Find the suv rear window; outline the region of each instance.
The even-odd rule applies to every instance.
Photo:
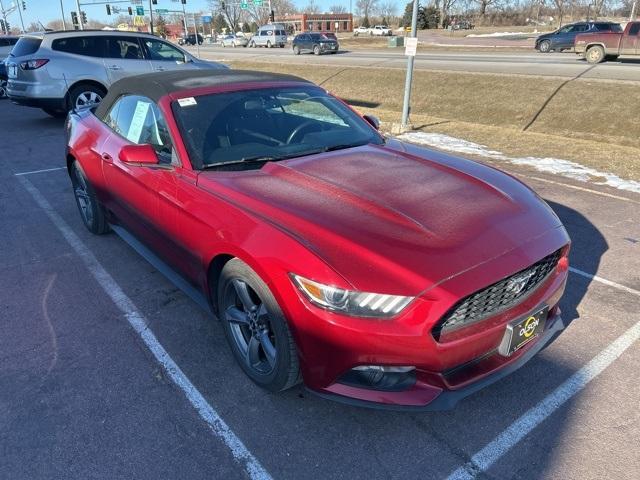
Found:
[[[617,24],[607,23],[597,23],[594,25],[596,30],[601,31],[603,31],[622,32],[622,28],[621,25]]]
[[[11,51],[10,55],[15,57],[19,57],[33,54],[37,52],[43,40],[39,38],[29,37],[21,37]]]
[[[104,49],[103,47],[104,41],[102,41],[104,37],[81,36],[58,39],[54,40],[52,44],[52,49],[56,51],[94,57],[102,57]]]

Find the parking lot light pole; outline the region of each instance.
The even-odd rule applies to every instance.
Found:
[[[408,58],[405,87],[402,115],[401,128],[406,129],[408,125],[409,114],[413,72],[414,66],[414,61],[415,57],[409,54]],[[412,26],[411,27],[411,38],[416,38],[417,34],[418,0],[413,0]]]

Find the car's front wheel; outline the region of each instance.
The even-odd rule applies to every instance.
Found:
[[[313,53],[316,55],[320,55],[321,51],[320,47],[317,44],[313,49]]]
[[[542,41],[541,41],[538,47],[539,51],[542,53],[549,53],[551,50],[551,42],[548,40],[544,40]]]
[[[223,268],[218,284],[218,312],[233,354],[243,370],[256,384],[270,391],[280,391],[288,389],[300,381],[300,371],[295,343],[292,336],[283,313],[268,287],[248,265],[239,259],[232,259]]]
[[[296,44],[293,48],[293,52],[295,55],[299,55],[300,53],[300,49]]]
[[[75,199],[82,219],[84,224],[89,231],[94,234],[99,235],[106,233],[110,230],[104,209],[98,200],[93,189],[77,161],[74,161],[71,168],[71,180]]]
[[[7,81],[3,80],[0,80],[0,99],[8,97],[7,96],[7,91],[6,89],[7,85]]]

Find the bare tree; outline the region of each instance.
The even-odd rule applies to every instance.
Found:
[[[567,0],[553,0],[553,2],[556,7],[558,17],[558,21],[560,26],[562,25],[563,18],[565,11]]]
[[[308,13],[318,13],[322,10],[316,1],[316,0],[309,0],[305,6],[302,10],[303,12]]]
[[[364,17],[368,17],[372,15],[376,9],[379,0],[357,0],[355,4],[356,6],[356,11],[358,15]]]
[[[377,7],[376,11],[379,16],[388,18],[397,16],[397,6],[396,2],[389,0],[383,2]]]
[[[240,3],[238,2],[221,0],[209,0],[209,6],[213,12],[220,13],[224,16],[226,21],[232,32],[237,32],[244,12],[240,7]]]
[[[338,14],[347,13],[347,9],[345,6],[337,4],[336,4],[328,8],[330,12]]]
[[[474,2],[479,4],[479,12],[480,16],[484,16],[486,13],[487,7],[496,3],[496,0],[474,0]]]

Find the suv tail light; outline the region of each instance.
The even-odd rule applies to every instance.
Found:
[[[46,59],[32,59],[34,60],[30,60],[23,62],[19,63],[22,70],[35,70],[45,65],[50,60]]]

